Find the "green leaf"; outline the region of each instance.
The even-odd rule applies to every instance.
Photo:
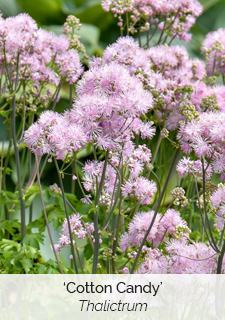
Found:
[[[38,233],[32,233],[30,234],[26,234],[23,240],[23,242],[25,245],[29,245],[37,249],[40,249],[39,243],[44,244],[44,241],[43,237],[44,237],[42,234]]]
[[[87,154],[89,154],[91,152],[92,144],[93,143],[88,143],[86,149]]]
[[[37,194],[35,193],[34,193],[28,197],[25,196],[25,205],[26,207],[30,207],[30,206],[35,198],[36,198]]]
[[[26,273],[28,273],[30,269],[31,267],[32,269],[32,264],[30,260],[28,259],[21,259],[23,260],[19,260],[23,267]]]
[[[15,266],[16,270],[23,270],[23,266],[21,262],[17,260],[13,261],[12,259],[11,264],[13,264]]]
[[[78,201],[76,195],[69,193],[65,193],[65,196],[68,201],[72,204]]]
[[[44,265],[40,265],[38,269],[38,273],[41,274],[45,274],[46,267]]]
[[[44,218],[40,218],[38,219],[37,219],[29,223],[27,226],[28,229],[36,228],[40,228],[44,226],[45,228],[45,222]]]
[[[15,230],[13,229],[20,228],[20,224],[16,221],[18,220],[2,220],[0,223],[0,230],[2,230],[2,234],[5,234],[5,230],[6,230],[12,235],[14,235]]]
[[[87,244],[84,249],[84,255],[86,259],[87,260],[88,260],[92,257],[93,253],[93,250],[91,245],[89,244]]]

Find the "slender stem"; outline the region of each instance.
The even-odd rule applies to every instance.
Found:
[[[15,154],[17,172],[18,186],[19,198],[20,202],[21,218],[21,243],[25,235],[25,201],[23,200],[23,196],[21,178],[20,158],[19,154],[19,150],[17,145],[16,136],[16,94],[15,94],[13,98],[12,105],[13,110],[12,113],[12,135],[14,148]],[[18,83],[19,63],[19,55],[18,53],[17,60],[17,69],[15,87],[15,92],[16,92]]]
[[[57,171],[60,184],[60,187],[62,192],[62,196],[64,204],[65,210],[68,226],[69,234],[71,245],[71,249],[73,257],[73,260],[75,271],[78,275],[78,269],[76,261],[74,247],[73,242],[73,238],[71,228],[69,216],[67,208],[66,198],[65,197],[64,188],[60,172],[56,158],[54,156],[54,160]]]
[[[158,151],[162,140],[162,136],[161,133],[158,139],[156,147],[152,158],[151,164],[154,164]]]
[[[205,160],[201,159],[202,164],[203,180],[203,196],[204,210],[204,214],[208,227],[210,236],[213,244],[216,250],[215,251],[219,252],[219,250],[212,234],[212,233],[209,220],[208,218],[206,204],[206,198],[205,181],[205,174],[204,161]]]
[[[77,214],[77,212],[70,202],[69,203],[68,199],[66,199],[66,202],[73,212]],[[92,240],[92,238],[88,235],[89,240],[92,248],[94,251],[94,246]],[[81,222],[84,227],[84,223],[82,219]]]
[[[149,44],[150,42],[154,36],[156,32],[157,28],[157,26],[155,26],[155,28],[152,34],[149,39]]]
[[[139,46],[141,49],[141,34],[140,30],[141,26],[141,22],[139,20],[139,27],[138,32],[139,42]]]
[[[74,194],[75,194],[75,180],[72,179],[71,184],[71,193]],[[75,161],[73,161],[72,166],[72,176],[75,175],[75,165],[76,165]]]
[[[141,253],[146,240],[152,228],[154,223],[159,209],[163,198],[172,173],[174,165],[175,165],[176,159],[178,155],[179,151],[179,149],[177,149],[175,153],[169,170],[165,183],[164,187],[159,198],[157,206],[155,210],[154,215],[147,231],[142,241],[137,253],[135,260],[131,269],[130,273],[133,274],[134,271],[138,260]]]
[[[219,243],[219,247],[221,247],[223,238],[225,231],[225,225],[224,223],[224,227],[221,234]]]
[[[224,258],[225,250],[225,239],[223,245],[223,246],[218,259],[217,270],[217,274],[221,274],[222,270],[223,256]]]
[[[78,258],[81,268],[83,275],[84,273],[83,264],[82,263],[78,248],[77,249],[76,239],[75,242],[75,247]]]
[[[126,12],[126,22],[127,32],[128,37],[129,35],[129,21],[128,12]]]
[[[72,94],[73,90],[73,86],[71,83],[70,88],[70,108],[72,108],[73,97]]]
[[[35,155],[36,162],[37,176],[38,183],[39,187],[41,200],[43,208],[44,216],[45,216],[46,224],[50,240],[52,248],[53,251],[58,265],[60,270],[62,274],[64,274],[56,252],[55,249],[49,226],[48,219],[45,207],[43,196],[41,185],[39,170],[39,161],[37,155]]]
[[[203,228],[205,232],[209,243],[212,248],[216,251],[212,243],[211,242],[209,237],[207,231],[205,224],[204,218],[203,215],[201,208],[199,193],[197,183],[196,177],[194,175],[195,185],[197,196],[199,207],[199,209],[201,217]]]
[[[32,154],[30,150],[28,150],[29,158],[28,166],[29,176],[31,176],[32,172],[31,166],[32,158]],[[32,222],[33,210],[33,202],[32,202],[29,209],[29,223]]]
[[[109,162],[112,167],[114,168],[117,173],[118,179],[119,179],[119,183],[117,192],[115,200],[113,206],[111,202],[111,207],[110,212],[107,219],[105,223],[101,228],[100,230],[102,231],[102,230],[106,229],[109,223],[111,217],[117,204],[118,199],[119,197],[121,186],[122,181],[121,178],[119,171],[111,162]],[[115,190],[116,182],[115,180],[114,190]]]
[[[63,85],[65,78],[63,78],[59,86],[54,98],[54,103],[53,104],[52,111],[56,110],[55,109],[55,108],[57,101],[59,93]]]
[[[96,197],[96,210],[94,214],[94,222],[95,234],[94,253],[93,263],[92,274],[96,274],[97,272],[98,261],[99,249],[99,241],[100,237],[99,236],[98,217],[99,203],[100,197],[102,190],[104,182],[107,165],[109,152],[108,150],[106,153],[104,166],[100,183]]]
[[[24,94],[23,99],[23,111],[22,124],[23,122],[22,126],[22,130],[20,138],[18,142],[19,144],[23,139],[25,127],[26,117],[26,103],[25,99],[26,101],[25,92],[25,85],[23,81],[23,96]]]
[[[149,48],[149,40],[150,42],[149,37],[149,29],[145,32],[147,32],[147,48]],[[148,18],[148,22],[149,24],[149,20]],[[150,28],[150,27],[149,26],[149,28]]]
[[[167,21],[167,19],[166,17],[164,24],[164,26],[162,30],[158,41],[156,45],[159,45],[163,36],[165,29]]]
[[[127,264],[131,259],[130,257],[125,263],[116,269],[116,271],[120,270],[126,266]]]
[[[116,232],[115,239],[113,242],[113,257],[116,253],[116,250],[119,236],[119,232],[121,219],[122,203],[122,196],[121,185],[118,190],[120,193],[119,210],[117,222]],[[121,177],[121,184],[123,184],[123,158],[122,156],[122,160]],[[115,261],[113,258],[113,272],[114,274],[116,270],[115,265]]]

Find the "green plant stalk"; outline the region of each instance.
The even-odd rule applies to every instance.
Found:
[[[117,204],[117,203],[119,196],[120,191],[122,182],[121,181],[121,177],[118,169],[110,162],[109,162],[112,167],[114,168],[117,173],[118,179],[119,179],[119,183],[117,192],[113,206],[111,202],[111,207],[109,215],[106,221],[103,226],[102,226],[100,230],[102,231],[102,230],[106,229],[109,223],[110,219]],[[116,184],[116,180],[115,183],[113,193],[114,194]]]
[[[16,136],[16,94],[15,94],[13,98],[12,105],[12,110],[13,108],[12,115],[12,133],[13,143],[15,154],[16,164],[17,170],[18,188],[20,204],[21,218],[21,243],[25,235],[25,202],[23,199],[22,187],[21,178],[20,158],[19,154],[19,150],[17,145]],[[18,83],[18,79],[19,59],[19,55],[18,53],[17,62],[17,71],[16,75],[15,92],[16,92]]]
[[[66,199],[66,202],[71,209],[76,215],[77,213],[77,212],[70,202]],[[90,242],[90,244],[94,252],[94,246],[92,240],[92,239],[88,234],[88,238]],[[81,219],[81,222],[84,228],[84,223]]]
[[[221,274],[222,270],[223,256],[224,258],[225,250],[225,239],[223,245],[223,246],[218,259],[217,270],[217,274]]]
[[[196,177],[194,177],[195,183],[195,185],[197,196],[199,207],[199,209],[201,217],[203,228],[204,232],[205,231],[208,241],[210,245],[213,249],[214,250],[216,251],[214,246],[211,242],[209,237],[207,231],[205,224],[205,223],[202,211],[201,209],[200,200],[198,189]]]
[[[119,232],[121,220],[122,202],[122,196],[121,185],[122,185],[124,180],[123,171],[123,156],[122,158],[122,163],[121,174],[121,178],[120,185],[118,190],[120,193],[119,210],[117,222],[117,226],[115,232],[116,232],[115,236],[115,240],[113,242],[113,257],[116,253],[117,245],[119,236]],[[116,269],[115,261],[113,258],[113,273],[115,273]]]
[[[61,83],[60,83],[56,92],[56,95],[55,95],[53,104],[52,111],[55,111],[55,108],[57,101],[58,96],[61,89],[65,80],[65,76],[61,81]]]
[[[71,228],[67,206],[64,190],[64,188],[60,172],[56,158],[54,156],[54,160],[57,171],[60,184],[60,187],[62,192],[62,196],[64,204],[66,216],[68,224],[69,233],[71,245],[71,249],[73,258],[73,260],[75,271],[77,274],[79,273],[76,261],[75,252],[73,242],[73,240]]]
[[[60,270],[62,274],[64,274],[56,252],[55,249],[49,226],[48,219],[45,207],[43,196],[41,185],[39,170],[39,163],[37,155],[35,155],[36,162],[37,176],[38,185],[39,187],[41,200],[44,214],[47,228],[51,244],[53,252],[54,252],[55,258],[59,267]]]
[[[99,203],[100,197],[104,182],[106,170],[108,159],[109,151],[106,152],[106,153],[104,166],[100,183],[96,197],[96,210],[94,214],[94,223],[95,233],[94,252],[93,265],[92,270],[92,274],[97,274],[98,259],[99,251],[99,242],[100,236],[99,236],[98,217]]]
[[[206,204],[206,197],[205,193],[206,195],[205,184],[205,174],[204,161],[205,160],[201,159],[202,164],[203,180],[203,195],[204,211],[204,216],[206,220],[208,226],[209,232],[211,239],[212,242],[215,248],[215,251],[218,252],[219,252],[219,250],[212,234],[212,233],[209,220],[208,218]]]
[[[147,231],[140,245],[135,259],[132,267],[130,271],[130,274],[133,274],[134,271],[140,255],[143,247],[148,236],[152,228],[154,223],[159,209],[163,198],[171,176],[179,151],[179,149],[177,149],[174,155],[169,171],[166,179],[165,184],[161,193],[157,206],[155,210],[154,215]]]
[[[28,162],[28,168],[29,176],[31,176],[32,172],[31,166],[32,154],[30,150],[28,150],[29,161]],[[29,209],[29,223],[32,222],[33,210],[33,202],[32,202]]]

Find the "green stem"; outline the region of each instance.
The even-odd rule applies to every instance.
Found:
[[[102,231],[102,230],[106,229],[108,225],[115,208],[117,204],[120,192],[122,180],[121,181],[121,177],[118,169],[109,161],[110,165],[114,168],[117,173],[118,179],[119,179],[119,183],[117,192],[115,200],[113,206],[111,203],[111,207],[110,212],[106,221],[103,226],[102,226],[100,230]],[[116,180],[115,182],[114,189],[113,191],[115,191],[116,184]],[[114,195],[114,192],[113,193]],[[113,195],[112,196],[113,198]]]
[[[135,260],[131,269],[130,274],[133,274],[134,271],[138,260],[141,253],[146,240],[152,228],[154,223],[159,209],[163,198],[172,173],[174,165],[175,165],[176,159],[178,155],[179,151],[179,149],[177,149],[174,155],[169,171],[166,179],[165,184],[160,196],[157,206],[155,210],[154,215],[147,231],[142,241],[137,253]]]
[[[204,216],[206,220],[208,226],[209,232],[211,239],[212,242],[215,248],[215,251],[218,252],[219,252],[219,250],[212,234],[212,233],[209,220],[208,218],[206,204],[206,198],[205,181],[205,174],[204,161],[205,160],[201,159],[202,164],[203,180],[203,195],[204,211]]]
[[[62,274],[64,274],[56,252],[55,249],[49,226],[47,214],[45,208],[45,206],[43,196],[41,185],[39,170],[39,162],[37,156],[38,155],[35,155],[36,163],[37,173],[37,177],[40,193],[41,200],[44,214],[47,228],[51,244],[57,263]]]
[[[218,259],[217,270],[217,274],[221,274],[222,270],[223,256],[224,258],[225,250],[225,239],[223,245],[223,246]]]
[[[13,142],[15,154],[17,172],[18,186],[19,198],[20,202],[21,218],[21,243],[25,235],[25,203],[23,199],[22,187],[21,178],[20,158],[19,154],[19,150],[17,145],[16,136],[16,95],[14,95],[12,103],[13,112],[12,113],[12,132]],[[19,55],[18,53],[17,62],[17,70],[15,86],[15,91],[16,93],[18,82],[19,62]]]
[[[76,261],[74,247],[73,242],[73,238],[71,228],[67,206],[64,190],[64,188],[60,172],[56,158],[54,156],[54,160],[57,171],[60,184],[61,192],[62,190],[62,196],[64,204],[66,216],[68,224],[69,235],[71,244],[71,249],[73,257],[73,260],[75,271],[78,275],[78,269]]]
[[[52,110],[53,112],[55,109],[55,108],[57,101],[58,96],[61,89],[63,85],[65,79],[64,77],[61,81],[61,83],[60,83],[57,91],[56,92],[54,99]]]
[[[29,158],[28,166],[29,176],[31,176],[32,172],[31,164],[32,160],[32,154],[30,150],[28,150]],[[29,210],[29,223],[32,222],[33,208],[33,203],[31,203]]]
[[[100,183],[96,197],[96,210],[94,214],[94,222],[95,234],[94,253],[93,266],[92,270],[92,274],[97,274],[98,259],[99,251],[99,242],[100,238],[99,236],[98,217],[99,203],[100,197],[102,190],[104,182],[106,170],[108,159],[109,151],[106,152],[106,153],[104,166]]]
[[[155,164],[154,163],[158,152],[162,139],[161,133],[158,139],[156,147],[152,158],[151,164]]]

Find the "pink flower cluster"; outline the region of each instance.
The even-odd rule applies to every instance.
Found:
[[[115,17],[118,17],[119,21],[118,26],[123,27],[125,23],[122,16],[128,13],[130,18],[129,27],[129,32],[135,33],[139,22],[143,23],[140,31],[144,31],[150,28],[154,29],[157,27],[161,30],[165,31],[166,34],[174,38],[179,37],[186,42],[190,41],[191,36],[187,33],[194,24],[196,19],[202,12],[202,5],[196,0],[165,0],[161,1],[149,0],[124,0],[120,1],[116,0],[102,0],[102,8],[107,12],[112,11]]]
[[[141,204],[148,204],[151,202],[152,198],[157,190],[155,182],[147,180],[146,178],[140,176],[145,168],[148,164],[151,158],[151,151],[144,145],[135,148],[133,143],[130,141],[124,145],[122,152],[118,151],[114,153],[111,152],[109,156],[110,161],[106,168],[105,176],[102,193],[99,202],[105,205],[110,205],[113,196],[118,187],[117,173],[115,167],[120,170],[122,164],[121,159],[123,159],[123,166],[128,169],[123,179],[129,179],[121,188],[124,197],[128,196],[137,198]],[[92,161],[88,160],[82,170],[84,173],[83,184],[86,191],[96,191],[96,183],[100,184],[102,174],[104,165],[104,162]]]
[[[29,148],[38,155],[46,154],[55,155],[59,159],[65,159],[70,152],[78,150],[81,147],[85,146],[87,142],[91,141],[101,149],[114,151],[120,149],[123,145],[134,137],[134,133],[139,134],[144,138],[152,138],[155,132],[151,122],[141,122],[140,116],[148,112],[152,107],[152,95],[148,91],[143,89],[142,83],[135,77],[130,75],[128,71],[122,66],[115,63],[109,65],[91,69],[85,73],[82,79],[78,82],[77,89],[77,98],[74,102],[73,108],[62,115],[51,112],[46,112],[41,115],[37,123],[33,124],[26,132],[24,138]],[[62,68],[66,67],[62,65]]]
[[[207,113],[201,113],[199,116],[199,120],[193,120],[187,124],[183,124],[180,128],[177,136],[180,142],[181,147],[184,152],[188,155],[192,150],[198,158],[205,158],[211,160],[212,168],[213,172],[218,173],[222,173],[225,169],[225,147],[224,143],[225,125],[225,114],[222,112],[209,112]]]
[[[143,251],[146,253],[144,262],[138,267],[137,273],[142,274],[163,274],[167,273],[172,274],[212,274],[216,273],[217,263],[217,255],[215,251],[204,243],[200,242],[201,243],[190,244],[186,241],[180,241],[173,239],[167,244],[166,251],[167,253],[165,254],[160,250],[156,248],[154,249],[143,247]],[[223,264],[223,273],[225,272],[224,261]]]
[[[102,58],[93,59],[91,63],[91,67],[99,67],[114,61],[126,67],[131,75],[135,75],[153,95],[154,109],[157,114],[159,121],[164,122],[168,129],[173,130],[177,128],[180,120],[185,119],[179,112],[179,108],[181,101],[192,101],[192,98],[199,101],[197,110],[201,111],[200,104],[202,100],[208,93],[207,87],[202,81],[206,74],[204,62],[196,58],[192,60],[188,58],[188,53],[184,47],[178,46],[169,47],[165,45],[162,45],[145,50],[139,47],[137,43],[130,37],[120,37],[117,42],[106,48]],[[198,97],[203,86],[204,88],[203,93],[200,100]],[[199,91],[192,97],[191,92]],[[203,83],[202,87],[199,83]]]
[[[84,75],[77,85],[77,94],[78,98],[75,101],[72,109],[70,115],[71,122],[76,123],[84,127],[88,132],[93,142],[101,149],[116,150],[121,148],[121,145],[133,138],[133,132],[140,133],[146,137],[152,136],[152,122],[145,123],[140,120],[140,116],[148,112],[153,106],[151,93],[143,89],[142,83],[135,77],[130,75],[127,69],[117,63],[114,62],[110,64],[99,66],[94,66],[88,71]]]
[[[163,216],[158,213],[156,219],[152,228],[148,236],[146,241],[154,245],[154,247],[158,247],[162,243],[167,241],[170,236],[175,237],[175,228],[178,226],[185,226],[187,225],[186,221],[181,218],[179,212],[173,209],[168,209]],[[120,245],[122,251],[125,251],[131,247],[136,247],[140,245],[144,237],[153,218],[154,211],[147,212],[141,212],[137,213],[129,224],[128,233],[125,233],[121,236]]]
[[[19,57],[19,80],[31,81],[37,88],[42,84],[50,84],[57,86],[60,81],[60,75],[65,78],[70,83],[75,83],[83,71],[78,54],[75,50],[69,50],[69,41],[65,35],[57,36],[51,32],[48,32],[42,29],[38,29],[36,22],[27,14],[20,14],[17,16],[4,19],[0,16],[0,56],[1,68],[3,68],[3,73],[9,76],[11,82],[15,81],[15,75],[17,64],[17,60]],[[58,67],[58,71],[48,65],[52,61]],[[8,68],[4,67],[7,63]]]
[[[143,177],[138,177],[137,179],[133,180],[128,180],[122,187],[122,193],[124,197],[128,197],[128,196],[132,198],[136,197],[138,201],[142,204],[150,204],[154,195],[155,194],[157,190],[156,183],[153,181],[149,181],[147,178]]]
[[[202,168],[202,164],[200,160],[195,161],[190,159],[189,157],[183,157],[178,163],[176,168],[178,175],[182,178],[184,178],[186,174],[192,175],[196,177],[202,177],[203,173]],[[206,170],[206,179],[208,180],[211,178],[212,174],[212,169],[210,165],[209,166],[205,160],[204,163],[204,167]]]
[[[51,156],[56,156],[57,159],[65,159],[72,155],[72,151],[75,151],[87,144],[88,139],[82,127],[76,124],[71,123],[67,117],[67,112],[64,116],[55,112],[51,111],[44,111],[40,116],[37,122],[31,125],[24,135],[24,140],[27,145],[31,150],[34,154],[40,155],[47,154]]]
[[[85,190],[89,192],[92,191],[96,192],[96,184],[100,185],[101,178],[103,170],[104,164],[104,162],[92,161],[88,160],[82,170],[84,174],[83,179],[83,183]],[[116,181],[116,172],[114,168],[113,168],[109,163],[106,168],[106,170],[103,188],[100,199],[100,203],[106,205],[110,205],[115,183]]]
[[[110,161],[114,166],[118,167],[122,164],[121,159],[122,158],[123,164],[128,170],[129,168],[129,173],[127,174],[127,178],[134,179],[138,177],[143,171],[146,167],[147,170],[151,159],[151,151],[147,148],[145,144],[143,145],[139,145],[137,148],[132,141],[128,141],[130,142],[125,143],[123,147],[122,152],[117,151],[113,153],[111,151],[110,156]],[[153,127],[152,129],[154,133],[155,132],[155,128]]]
[[[207,35],[202,45],[202,53],[204,54],[207,61],[208,62],[207,71],[210,76],[215,74],[218,75],[220,74],[225,75],[225,29],[220,28],[217,31],[211,32]]]
[[[82,222],[82,217],[78,214],[74,214],[69,218],[71,229],[72,235],[74,238],[83,239],[88,236],[89,237],[93,239],[93,235],[92,234],[94,231],[94,223],[90,223],[88,222],[86,223]],[[61,250],[61,249],[71,244],[70,239],[69,233],[68,222],[65,218],[62,229],[63,233],[59,239],[58,244],[54,246],[56,251],[58,254]],[[75,245],[75,239],[74,241],[73,239],[74,243]]]
[[[216,209],[215,225],[219,230],[223,230],[224,226],[225,210],[225,186],[223,185],[219,185],[218,189],[212,193],[210,199],[214,209]]]

